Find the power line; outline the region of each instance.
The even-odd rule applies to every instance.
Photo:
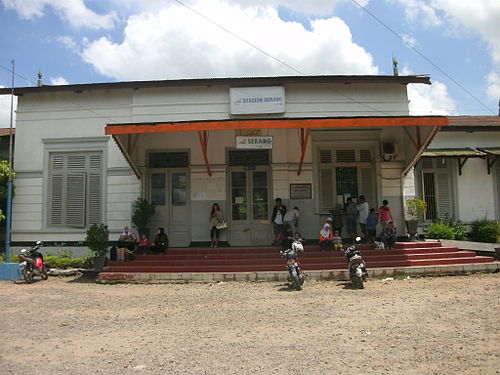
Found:
[[[14,75],[25,80],[30,83],[34,85],[35,85],[35,82],[34,82],[22,75],[15,72]],[[5,70],[10,73],[12,73],[12,71],[11,69],[6,67],[2,65],[0,65],[0,69],[1,68]]]
[[[356,5],[363,10],[378,22],[391,33],[403,42],[403,44],[411,49],[429,63],[435,68],[449,79],[476,101],[483,107],[493,114],[496,114],[492,109],[485,104],[468,90],[460,83],[452,77],[444,70],[427,57],[421,52],[416,48],[406,41],[401,36],[385,23],[371,12],[365,7],[360,4],[355,0],[350,0]]]
[[[201,13],[197,11],[193,8],[185,4],[179,0],[174,0],[179,4],[186,8],[195,13],[199,16],[221,29],[225,32],[231,35],[249,45],[260,52],[288,68],[288,69],[292,70],[301,75],[305,75],[304,73],[281,60],[260,48],[252,43],[229,30]]]

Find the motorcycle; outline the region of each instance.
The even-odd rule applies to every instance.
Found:
[[[356,237],[355,244],[346,248],[345,253],[348,263],[349,276],[352,284],[357,287],[364,288],[363,284],[366,280],[368,275],[365,262],[358,248],[361,241],[361,237]]]
[[[281,251],[282,257],[286,259],[286,266],[288,270],[289,274],[288,280],[292,282],[292,286],[297,290],[301,290],[304,282],[305,277],[305,273],[303,272],[297,259],[298,257],[298,251],[303,252],[304,250],[302,243],[299,241],[293,241],[290,249],[285,250]]]
[[[48,280],[48,275],[43,257],[43,256],[39,250],[43,245],[42,241],[37,241],[34,247],[29,250],[22,249],[19,257],[21,261],[20,266],[21,273],[26,283],[32,283],[35,276],[40,276],[44,280]]]

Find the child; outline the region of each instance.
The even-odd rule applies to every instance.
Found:
[[[146,256],[150,245],[150,243],[145,233],[141,233],[140,237],[140,241],[138,246],[138,250],[139,252],[143,252]]]
[[[336,251],[343,251],[343,247],[342,238],[338,230],[335,230],[333,239],[334,249]]]
[[[378,217],[375,213],[375,209],[374,208],[370,208],[369,213],[366,220],[367,230],[368,237],[371,244],[372,243],[373,245],[376,235],[376,228],[378,221]]]
[[[295,232],[294,236],[294,240],[300,241],[303,245],[304,244],[306,240],[302,238],[299,232]]]
[[[393,249],[395,244],[396,238],[396,229],[393,222],[391,220],[387,225],[387,227],[381,232],[380,236],[383,243],[386,249]]]
[[[374,243],[374,249],[377,250],[384,250],[385,248],[383,241],[382,243],[380,237],[377,237]]]
[[[388,201],[387,200],[383,200],[383,205],[379,208],[380,222],[382,226],[382,231],[386,229],[388,222],[393,221],[391,209],[388,205]]]

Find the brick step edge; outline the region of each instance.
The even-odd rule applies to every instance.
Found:
[[[148,283],[163,282],[169,283],[176,282],[213,282],[230,281],[267,282],[286,281],[288,274],[285,270],[281,272],[257,272],[203,273],[129,273],[125,272],[117,273],[100,272],[98,282],[105,283],[127,282],[136,283],[140,283],[144,282]],[[494,263],[475,264],[416,267],[399,267],[377,268],[368,270],[369,276],[368,282],[366,286],[368,289],[371,282],[383,282],[377,278],[402,275],[427,276],[465,274],[477,272],[498,272],[500,269],[500,262],[492,262]],[[307,288],[307,281],[338,280],[348,280],[348,273],[344,270],[316,270],[306,272],[306,283],[305,287]]]
[[[276,264],[266,266],[262,265],[229,265],[225,266],[219,265],[181,265],[159,266],[143,266],[145,267],[119,266],[106,268],[104,272],[135,272],[139,273],[172,272],[261,272],[278,272],[283,266]],[[401,260],[389,262],[375,262],[367,263],[367,268],[402,267],[466,264],[475,264],[494,263],[494,259],[490,257],[477,257],[475,258],[463,258],[437,259],[406,261]],[[303,264],[303,270],[309,270],[325,269],[340,270],[347,268],[345,263],[335,263],[327,264],[322,263],[318,264]]]

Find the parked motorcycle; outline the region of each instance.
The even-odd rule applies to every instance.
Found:
[[[48,276],[44,261],[43,256],[39,250],[43,245],[42,241],[37,241],[34,247],[29,250],[22,249],[19,257],[21,261],[20,265],[21,273],[26,283],[32,283],[35,276],[40,276],[43,280],[47,280]]]
[[[282,257],[286,259],[287,264],[286,264],[289,274],[289,281],[292,282],[292,286],[297,290],[301,290],[305,279],[305,274],[300,267],[300,265],[297,259],[298,257],[298,252],[303,252],[304,250],[303,246],[301,242],[296,240],[292,242],[291,248],[283,251],[281,251]]]
[[[346,248],[345,253],[348,263],[348,267],[350,279],[353,285],[362,289],[364,286],[363,284],[366,280],[368,275],[365,262],[361,255],[359,250],[359,246],[361,242],[361,237],[356,237],[355,244]]]

